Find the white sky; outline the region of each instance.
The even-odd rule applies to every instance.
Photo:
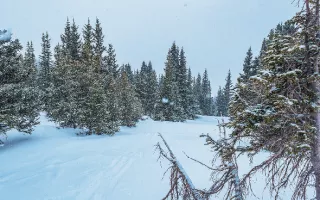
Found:
[[[262,40],[268,33],[270,29],[275,27],[279,22],[287,20],[299,10],[295,4],[291,4],[292,0],[155,0],[26,0],[8,0],[2,2],[0,16],[0,29],[11,28],[15,37],[20,39],[23,45],[30,40],[34,42],[37,56],[40,51],[41,32],[48,31],[52,39],[52,49],[60,40],[60,35],[64,29],[66,18],[74,18],[80,29],[86,23],[88,16],[93,23],[96,17],[100,18],[105,36],[105,43],[112,43],[115,47],[119,64],[130,62],[134,69],[139,68],[143,60],[151,60],[158,73],[162,73],[167,52],[173,41],[185,49],[188,63],[194,75],[199,72],[203,73],[204,69],[208,69],[214,96],[219,85],[224,85],[228,69],[230,68],[234,82],[242,69],[242,65],[245,54],[251,44],[255,55],[259,52]]]

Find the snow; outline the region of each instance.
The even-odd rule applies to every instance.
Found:
[[[162,103],[168,103],[170,101],[166,98],[162,98]]]
[[[217,117],[200,116],[198,120],[182,122],[157,122],[146,117],[133,128],[121,127],[121,131],[112,136],[86,136],[82,137],[74,135],[80,130],[68,129],[59,129],[42,114],[40,118],[41,123],[35,129],[33,135],[24,135],[15,131],[8,132],[8,139],[3,147],[0,147],[0,189],[1,199],[48,200],[128,200],[139,200],[162,199],[169,189],[169,173],[163,176],[169,165],[167,160],[157,161],[159,153],[155,151],[155,144],[162,141],[158,134],[162,134],[196,188],[205,189],[210,189],[210,170],[187,158],[184,153],[210,166],[213,155],[210,147],[205,145],[205,139],[198,136],[209,133],[213,138],[219,138],[219,129],[217,125]],[[268,190],[264,190],[264,178],[259,174],[253,181],[253,190],[259,198],[270,199]],[[249,165],[249,158],[240,155],[238,162],[240,178],[245,172],[248,172],[253,165]],[[261,163],[269,154],[264,152],[254,160],[254,164]],[[290,199],[290,193],[282,193],[283,199]],[[222,199],[223,194],[219,194],[211,199]],[[258,199],[254,195],[245,198],[249,200]]]
[[[10,29],[5,32],[0,30],[0,41],[9,41],[11,38],[11,29]]]

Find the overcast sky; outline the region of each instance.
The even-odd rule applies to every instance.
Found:
[[[2,2],[0,16],[0,29],[11,28],[15,38],[20,39],[23,45],[30,40],[34,42],[37,56],[40,51],[41,33],[47,31],[52,39],[52,48],[60,41],[60,35],[63,31],[67,17],[74,18],[81,30],[89,17],[93,23],[96,17],[100,18],[105,36],[105,43],[112,43],[115,47],[119,64],[130,62],[134,69],[139,68],[143,60],[151,60],[158,73],[162,73],[167,52],[173,41],[185,49],[188,63],[194,75],[199,72],[203,73],[204,69],[208,69],[214,96],[219,85],[223,85],[228,69],[231,70],[234,82],[242,68],[243,59],[247,50],[251,45],[255,54],[259,52],[262,40],[268,33],[270,29],[275,27],[277,23],[287,20],[295,14],[299,9],[296,5],[291,4],[292,0],[22,0],[7,0]]]

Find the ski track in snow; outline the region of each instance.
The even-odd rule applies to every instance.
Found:
[[[217,118],[201,116],[198,120],[183,123],[163,122],[156,122],[149,119],[139,122],[135,128],[122,127],[120,131],[114,136],[93,136],[79,137],[75,135],[78,130],[70,129],[57,129],[55,125],[47,120],[42,114],[40,119],[41,123],[35,129],[34,133],[30,136],[12,131],[8,132],[8,140],[4,146],[0,148],[0,189],[1,199],[20,200],[125,200],[153,200],[162,199],[169,188],[169,174],[163,175],[168,166],[168,162],[164,160],[157,162],[158,154],[154,145],[161,140],[158,136],[159,132],[163,135],[197,188],[210,188],[210,171],[186,157],[183,152],[209,165],[211,164],[212,153],[210,147],[203,145],[206,141],[198,136],[203,133],[208,133],[217,138],[219,134],[217,126]],[[263,191],[264,183],[254,185],[254,189],[262,199],[269,199],[269,192]],[[249,170],[248,159],[241,158],[238,163],[241,172]],[[220,195],[212,199],[220,199],[224,195]],[[255,197],[248,197],[249,200],[258,199]],[[258,183],[262,177],[257,177]]]

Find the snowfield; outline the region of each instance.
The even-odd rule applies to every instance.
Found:
[[[87,136],[83,137],[74,135],[79,130],[69,129],[57,129],[54,123],[49,122],[42,113],[40,119],[41,123],[35,129],[34,133],[30,136],[12,131],[8,133],[8,139],[3,147],[0,147],[0,191],[1,199],[20,200],[113,200],[159,200],[165,195],[169,188],[169,183],[168,175],[162,177],[169,164],[165,159],[158,163],[158,155],[154,146],[160,139],[158,132],[162,134],[181,163],[197,188],[210,188],[210,171],[185,157],[183,152],[207,164],[211,162],[212,153],[209,146],[204,145],[204,138],[198,137],[202,133],[207,133],[219,137],[216,117],[201,116],[198,120],[183,123],[165,122],[157,122],[149,119],[139,122],[135,128],[122,127],[120,132],[113,136]],[[268,191],[263,191],[264,180],[257,178],[257,184],[253,184],[255,192],[260,195],[261,199],[269,199]],[[249,170],[248,159],[242,157],[239,161],[240,170]],[[257,199],[257,197],[250,197],[246,199]],[[221,196],[216,198],[221,199]]]

